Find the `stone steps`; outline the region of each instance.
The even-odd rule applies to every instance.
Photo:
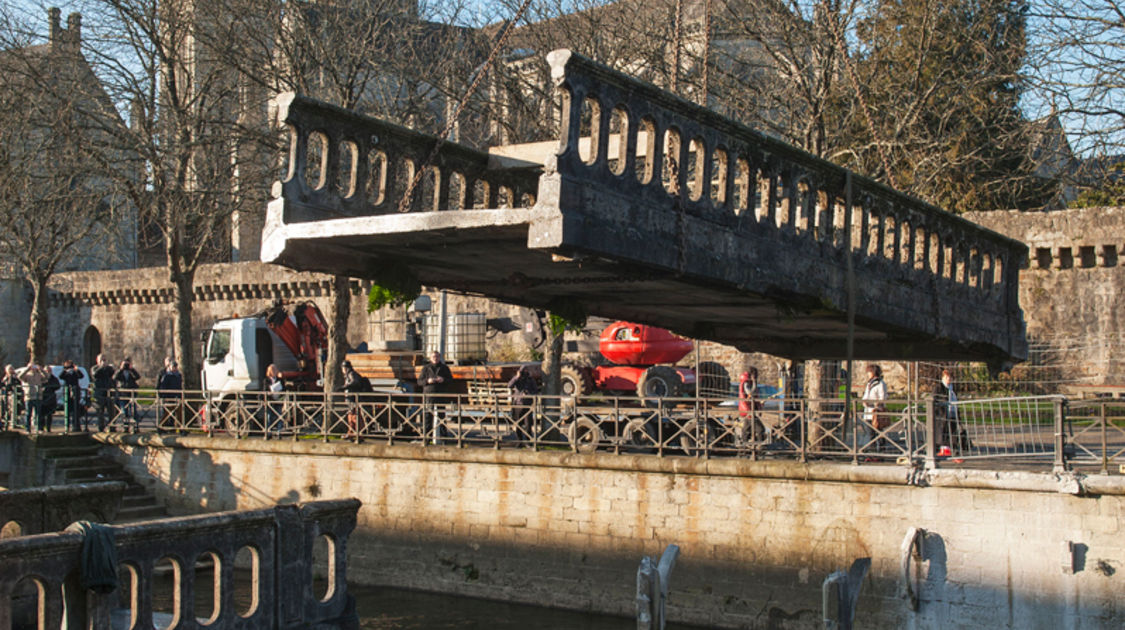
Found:
[[[89,434],[75,434],[35,436],[40,457],[50,461],[54,469],[54,476],[63,483],[85,483],[107,481],[124,481],[127,485],[122,504],[115,519],[115,523],[127,523],[166,517],[168,512],[145,487],[139,484],[122,465],[101,455],[101,447]]]

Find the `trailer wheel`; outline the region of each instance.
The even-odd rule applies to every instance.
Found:
[[[707,398],[725,398],[730,396],[730,377],[726,368],[717,362],[709,361],[704,361],[699,363],[696,369],[696,377],[699,383],[701,396]]]
[[[703,450],[703,445],[706,440],[705,436],[700,434],[701,423],[695,420],[691,420],[683,425],[681,432],[676,438],[684,455],[691,456],[699,455]]]
[[[651,452],[658,446],[657,439],[658,434],[652,421],[644,418],[634,418],[627,423],[623,430],[624,445],[629,452]]]
[[[560,394],[564,397],[581,397],[589,395],[593,390],[593,385],[588,371],[571,364],[566,364],[561,367],[560,372]]]
[[[654,366],[645,370],[637,384],[636,392],[638,397],[643,399],[656,398],[674,398],[682,395],[682,381],[676,370],[668,366]]]
[[[597,423],[586,417],[579,417],[568,427],[568,439],[572,447],[576,452],[583,453],[591,453],[596,451],[602,439],[602,433]]]

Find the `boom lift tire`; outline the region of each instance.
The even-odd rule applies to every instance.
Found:
[[[668,366],[658,365],[650,367],[644,371],[637,384],[636,392],[638,397],[643,399],[658,398],[674,398],[682,396],[683,384],[681,379],[676,370]]]
[[[565,364],[560,369],[560,394],[564,397],[583,397],[589,395],[593,390],[593,384],[590,376],[588,372],[572,364]]]

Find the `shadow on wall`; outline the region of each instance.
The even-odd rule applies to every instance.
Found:
[[[227,464],[216,464],[210,452],[187,449],[172,449],[168,485],[171,496],[170,502],[177,502],[179,508],[190,511],[207,511],[211,512],[238,509],[239,496],[243,493],[231,478],[231,466]]]

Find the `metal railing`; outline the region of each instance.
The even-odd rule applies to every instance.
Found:
[[[950,404],[932,400],[888,400],[878,409],[865,408],[862,400],[792,398],[760,400],[750,410],[732,398],[642,399],[622,396],[558,397],[536,396],[514,405],[506,395],[459,394],[439,395],[391,393],[243,392],[222,396],[197,390],[158,395],[132,392],[110,394],[107,430],[192,433],[240,438],[341,440],[368,443],[534,448],[544,450],[713,457],[817,459],[869,463],[924,464],[928,466],[971,465],[988,462],[1011,467],[1051,466],[1055,469],[1096,466],[1107,472],[1117,462],[1125,463],[1125,401],[1089,400],[1069,402],[1062,396],[1011,397],[963,400]]]
[[[1095,466],[1103,473],[1108,473],[1114,463],[1118,465],[1117,471],[1125,472],[1125,407],[1125,399],[1108,399],[1106,400],[1081,400],[1071,401],[1066,408],[1066,435],[1067,441],[1064,455],[1068,461],[1078,465]]]

